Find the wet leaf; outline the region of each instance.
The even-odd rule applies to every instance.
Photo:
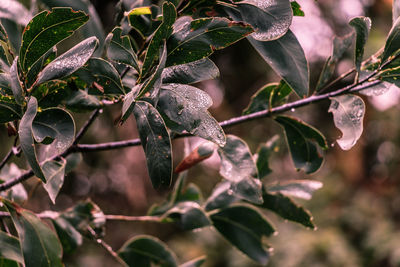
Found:
[[[141,235],[142,236],[137,236],[127,241],[118,252],[118,255],[127,263],[129,267],[133,267],[150,266],[154,264],[165,267],[176,267],[177,265],[176,256],[163,242],[156,238],[151,236]]]
[[[107,55],[109,59],[117,63],[124,64],[133,68],[139,72],[138,61],[137,57],[132,47],[129,37],[126,35],[122,36],[122,27],[116,27],[107,37],[106,41],[108,44],[107,51]]]
[[[88,20],[88,16],[84,13],[80,11],[74,11],[70,8],[54,8],[50,11],[44,11],[36,15],[29,23],[24,30],[20,52],[19,60],[22,70],[25,72],[43,55],[56,44],[68,37]]]
[[[250,258],[263,265],[267,264],[270,255],[269,251],[264,248],[262,240],[262,236],[271,236],[275,231],[272,225],[255,209],[249,206],[240,205],[242,206],[235,206],[222,209],[218,212],[211,215],[210,217],[216,229],[233,245],[244,253]]]
[[[3,199],[3,201],[11,215],[14,224],[17,230],[20,241],[22,252],[23,253],[25,266],[43,266],[54,267],[63,266],[61,261],[62,255],[62,247],[57,237],[53,231],[33,213],[23,209],[10,202]]]
[[[12,65],[10,69],[10,81],[12,92],[14,96],[15,100],[17,104],[22,105],[24,102],[24,92],[22,86],[22,84],[19,77],[18,62],[18,58],[17,56],[14,60]]]
[[[328,112],[333,112],[334,123],[337,128],[339,128],[342,133],[342,137],[336,141],[343,150],[348,150],[355,145],[357,141],[360,137],[363,131],[363,120],[365,112],[365,105],[363,100],[359,97],[354,95],[350,94],[331,98],[331,104]]]
[[[279,116],[274,119],[284,128],[287,141],[292,159],[296,168],[304,170],[308,174],[315,172],[319,169],[323,162],[323,156],[318,153],[317,145],[323,149],[327,149],[327,145],[325,137],[316,129],[302,121],[298,119],[286,116]]]
[[[85,91],[81,90],[77,90],[79,91],[73,91],[65,103],[65,106],[70,110],[76,112],[85,112],[93,110],[100,108],[102,104],[97,97],[90,95]]]
[[[20,244],[18,238],[15,237],[9,234],[2,231],[0,231],[0,248],[1,246],[0,253],[0,259],[2,258],[16,261],[22,264],[24,263],[24,259],[21,250]]]
[[[63,159],[60,161],[54,161],[56,160],[47,161],[42,165],[42,169],[46,179],[46,183],[43,185],[53,203],[54,204],[55,204],[55,200],[64,182],[65,170],[66,165],[66,161],[67,160]]]
[[[268,209],[274,212],[283,218],[291,221],[299,223],[309,228],[314,229],[316,228],[312,221],[312,217],[310,213],[305,209],[299,206],[295,203],[289,198],[279,193],[275,194],[270,194],[264,191],[263,196],[264,201],[261,207]]]
[[[144,151],[146,155],[147,165],[150,178],[155,189],[170,187],[172,176],[172,163],[171,142],[170,137],[163,120],[161,116],[155,108],[146,102],[138,101],[135,105],[133,112],[135,116],[140,137]]]
[[[205,212],[200,206],[197,202],[186,201],[188,202],[182,202],[178,203],[173,207],[166,212],[162,217],[163,220],[167,218],[172,219],[177,221],[179,226],[184,230],[192,230],[205,227],[211,224],[211,222]]]
[[[40,73],[35,83],[37,85],[50,80],[59,79],[67,76],[71,74],[83,66],[87,62],[94,52],[98,44],[98,41],[96,37],[91,37],[79,43],[47,65]]]
[[[250,25],[230,21],[224,18],[204,18],[193,20],[189,17],[182,17],[174,23],[174,31],[167,43],[168,51],[168,56],[166,66],[178,65],[196,61],[209,56],[216,50],[222,49],[238,41],[253,31]]]
[[[390,56],[394,55],[397,50],[399,49],[400,45],[400,18],[397,18],[393,25],[391,30],[390,31],[385,44],[384,53],[383,51],[381,62],[384,63]]]
[[[163,115],[169,128],[174,131],[180,133],[185,131],[213,142],[221,146],[225,145],[225,136],[223,130],[216,120],[213,118],[207,110],[212,104],[212,99],[203,91],[197,88],[188,85],[176,84],[167,84],[162,86],[159,99],[158,108]]]
[[[380,73],[379,78],[382,82],[366,89],[365,90],[361,90],[360,93],[361,94],[369,96],[377,96],[382,95],[388,92],[391,88],[396,89],[397,89],[398,84],[399,86],[400,84],[397,80],[400,76],[400,69],[395,68],[393,69],[388,69]],[[360,79],[364,79],[368,77],[371,73],[370,71],[361,71],[360,75]]]
[[[26,80],[25,82],[26,88],[31,88],[31,87],[36,80],[40,72],[43,68],[43,66],[47,64],[55,59],[57,55],[57,50],[56,46],[54,46],[43,55],[31,66],[26,74]]]
[[[13,21],[24,26],[27,24],[32,17],[31,13],[27,9],[24,5],[15,0],[4,0],[0,1],[0,18],[8,19]]]
[[[233,192],[231,188],[231,182],[226,180],[221,182],[214,187],[213,191],[209,197],[208,198],[205,204],[205,210],[208,211],[226,207],[235,202],[239,199],[238,198]]]
[[[269,166],[269,159],[272,153],[277,149],[279,149],[278,144],[279,136],[275,134],[269,141],[264,144],[261,144],[257,150],[257,154],[255,155],[257,168],[260,179],[264,178],[272,172],[272,171]]]
[[[225,146],[218,149],[218,152],[221,159],[220,175],[231,182],[231,190],[234,195],[253,203],[261,203],[262,201],[261,191],[262,185],[259,179],[256,166],[249,148],[243,140],[233,135],[228,135],[227,137]]]
[[[206,80],[216,79],[219,75],[219,71],[216,65],[208,58],[204,58],[190,63],[173,66],[164,69],[162,75],[162,83],[169,83],[190,84],[200,82]]]
[[[369,36],[369,32],[371,27],[371,22],[370,18],[366,17],[357,17],[352,19],[349,23],[349,25],[353,27],[355,29],[356,33],[355,59],[355,65],[358,72],[360,72],[360,69],[363,58],[364,52],[364,48]]]
[[[61,217],[59,217],[51,221],[53,224],[59,239],[62,245],[65,254],[73,252],[78,246],[82,245],[83,241],[82,235],[65,219]]]
[[[284,195],[288,195],[294,197],[310,200],[314,191],[319,190],[323,185],[321,182],[313,180],[289,180],[291,181],[280,182],[270,185],[267,187],[267,191],[273,193],[280,193]]]

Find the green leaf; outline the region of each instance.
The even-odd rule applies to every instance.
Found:
[[[0,231],[0,248],[1,246],[0,253],[0,258],[3,258],[13,260],[23,264],[24,263],[24,259],[21,250],[20,244],[18,238],[15,237],[2,231]]]
[[[28,195],[23,185],[21,183],[13,186],[13,187],[6,191],[1,192],[0,195],[3,196],[12,201],[20,203],[24,203],[28,198]],[[14,179],[22,175],[23,172],[16,164],[12,163],[4,166],[0,171],[0,182],[3,182]]]
[[[75,125],[74,121],[72,117],[69,113],[62,109],[58,108],[49,108],[45,109],[37,114],[32,124],[32,133],[34,137],[37,142],[47,144],[51,143],[51,146],[55,148],[58,154],[63,152],[71,146],[74,140],[75,132]]]
[[[53,224],[58,236],[63,248],[63,250],[65,254],[73,252],[78,246],[82,245],[83,241],[82,235],[65,219],[61,217],[59,217],[51,221]]]
[[[371,26],[371,22],[370,18],[366,17],[357,17],[352,19],[349,23],[349,25],[353,27],[355,29],[356,33],[356,37],[355,58],[355,65],[358,73],[359,72],[360,72],[361,65],[364,53],[364,48],[366,43],[368,39],[369,33]]]
[[[212,100],[210,96],[200,89],[188,85],[176,84],[168,84],[162,86],[158,104],[158,108],[165,118],[167,124],[170,129],[176,132],[181,133],[185,131],[213,142],[221,146],[225,145],[225,135],[222,128],[215,119],[211,116],[207,110],[212,104]]]
[[[50,80],[59,79],[67,76],[71,74],[83,66],[92,55],[98,45],[98,41],[96,37],[91,37],[79,43],[47,65],[40,73],[35,83],[37,85]]]
[[[270,1],[260,0],[247,0],[245,1],[236,3],[238,9],[241,15],[243,21],[252,25],[255,31],[251,36],[258,41],[268,41],[275,40],[283,36],[288,30],[291,24],[293,15],[291,5],[289,0]]]
[[[293,12],[293,16],[299,16],[304,17],[305,15],[304,11],[301,8],[300,3],[299,5],[297,1],[291,1],[293,2],[289,2],[291,3],[291,7]]]
[[[327,60],[320,75],[316,88],[317,92],[318,91],[324,87],[332,77],[335,71],[336,66],[338,62],[346,51],[352,44],[353,40],[355,36],[353,32],[343,37],[339,37],[335,36],[333,42],[333,49],[332,54]]]
[[[268,192],[276,193],[280,193],[284,195],[287,195],[308,200],[310,200],[312,196],[313,192],[321,188],[322,188],[323,184],[321,182],[313,180],[289,180],[291,181],[280,182],[268,186],[267,189]]]
[[[3,0],[1,1],[0,2],[0,18],[8,19],[16,22],[17,23],[25,26],[29,21],[32,17],[31,13],[27,9],[24,5],[15,0]]]
[[[2,258],[0,258],[0,266],[3,267],[20,267],[20,264],[19,266],[18,262]]]
[[[73,91],[65,103],[66,107],[70,110],[76,112],[85,112],[93,110],[100,108],[102,104],[97,97],[90,95],[85,91],[81,90],[76,90],[78,91]]]
[[[258,178],[257,168],[249,148],[243,140],[233,135],[228,135],[227,137],[225,146],[218,149],[218,152],[221,159],[220,175],[232,183],[230,188],[235,196],[237,196],[253,203],[262,203],[261,190],[262,186],[261,182]]]
[[[46,183],[44,185],[45,190],[48,192],[49,196],[53,203],[54,204],[55,204],[55,200],[64,182],[65,170],[66,164],[66,160],[61,158],[61,162],[53,160],[49,161],[47,161],[42,165],[42,169],[46,179]]]
[[[42,69],[44,68],[42,67],[55,59],[57,55],[57,48],[58,47],[54,46],[43,55],[31,66],[26,74],[26,79],[25,84],[26,88],[31,88],[31,87],[34,83],[36,81],[37,77]]]
[[[21,107],[8,97],[4,97],[0,95],[0,123],[4,123],[12,121],[17,120],[22,117]]]
[[[323,149],[328,149],[325,137],[316,129],[302,121],[298,119],[286,116],[279,116],[274,119],[284,128],[287,142],[289,147],[292,159],[296,168],[304,170],[308,174],[315,172],[319,169],[323,162],[323,156],[320,155],[317,149],[317,144]]]
[[[135,106],[133,112],[135,116],[140,137],[146,156],[148,171],[154,188],[156,189],[168,187],[170,186],[172,177],[172,163],[171,140],[163,120],[161,116],[155,108],[146,102],[138,101]]]
[[[203,210],[198,203],[190,201],[181,202],[176,205],[167,211],[162,217],[164,219],[168,218],[177,219],[179,226],[184,230],[192,230],[205,227],[211,224],[211,222]]]
[[[18,62],[18,58],[17,56],[14,60],[12,65],[10,69],[10,81],[11,87],[15,100],[17,104],[22,105],[24,102],[24,92],[22,86],[22,84],[19,77]]]
[[[384,52],[382,53],[382,57],[381,62],[384,63],[390,56],[394,55],[397,50],[398,52],[398,50],[400,46],[400,18],[397,18],[392,27],[387,38],[385,45]]]
[[[26,111],[21,120],[19,126],[19,135],[21,148],[27,160],[35,175],[39,178],[44,182],[46,182],[44,175],[38,161],[36,154],[36,150],[34,145],[33,132],[33,122],[37,113],[37,102],[36,98],[32,96],[29,101],[27,107]]]
[[[158,7],[153,6],[149,6],[152,2],[138,2],[141,7],[133,8],[128,14],[128,18],[130,26],[144,39],[150,35],[154,32],[161,22],[157,19]],[[142,6],[146,4],[148,6]]]
[[[289,30],[288,30],[286,34],[277,40],[265,42],[255,40],[251,37],[248,37],[248,40],[261,56],[274,70],[279,75],[283,78],[299,97],[303,98],[307,96],[309,92],[309,70],[307,61],[303,50],[295,35]]]
[[[178,266],[180,267],[198,267],[202,266],[202,264],[206,261],[206,257],[204,256],[200,256],[202,257],[199,257],[183,264],[181,265]]]
[[[306,227],[313,229],[317,229],[313,223],[313,219],[310,213],[305,209],[299,206],[295,203],[289,198],[279,193],[275,194],[270,194],[264,191],[263,195],[264,203],[260,206],[264,208],[268,209],[274,212],[283,218],[291,221],[299,223]]]
[[[90,58],[83,67],[79,69],[76,73],[87,85],[89,87],[89,94],[106,94],[117,95],[126,94],[120,78],[118,71],[114,68],[112,64],[100,58]]]
[[[273,152],[277,149],[279,149],[278,144],[279,136],[275,134],[268,142],[264,144],[260,145],[255,156],[256,160],[256,164],[258,172],[260,179],[264,178],[272,172],[272,171],[269,166],[269,159],[272,153]]]
[[[255,93],[252,97],[249,104],[243,112],[244,116],[245,115],[259,111],[266,110],[271,108],[277,105],[280,105],[292,91],[292,90],[285,81],[282,80],[280,83],[271,83],[264,86]]]
[[[176,257],[172,251],[160,240],[151,236],[141,235],[133,238],[127,241],[118,252],[118,255],[127,263],[129,267],[149,267],[155,264],[159,266],[168,267],[176,267],[177,265]]]
[[[136,54],[133,49],[130,41],[129,36],[126,35],[122,36],[122,27],[115,27],[111,33],[107,36],[106,41],[108,43],[107,50],[107,54],[108,58],[114,62],[127,65],[133,68],[139,72],[138,61]]]
[[[363,100],[359,97],[354,95],[349,94],[331,98],[331,104],[328,111],[333,113],[334,123],[337,128],[339,128],[343,135],[337,142],[343,150],[348,150],[355,145],[357,141],[360,137],[363,131],[363,120],[365,112],[365,105]]]
[[[193,20],[189,17],[182,17],[174,23],[174,31],[167,43],[168,51],[168,56],[166,66],[178,65],[196,61],[209,56],[216,50],[222,49],[238,41],[253,31],[250,25],[230,21],[224,18],[204,18]]]
[[[38,105],[41,109],[45,109],[51,107],[56,107],[62,103],[66,99],[67,99],[73,89],[71,85],[67,82],[62,80],[55,80],[49,81],[41,84],[33,90],[32,95],[33,96],[38,99]]]
[[[190,63],[173,66],[164,69],[162,75],[162,83],[171,83],[188,84],[197,83],[206,80],[216,79],[219,75],[219,71],[217,66],[208,58],[204,58]]]
[[[159,55],[159,48],[162,44],[171,34],[173,30],[172,26],[176,19],[177,14],[176,13],[175,6],[167,1],[163,3],[162,11],[163,9],[163,21],[155,32],[147,48],[144,60],[141,71],[141,77],[145,77],[148,73],[153,63]]]
[[[212,194],[209,196],[205,204],[205,210],[208,211],[226,207],[238,200],[238,198],[233,192],[231,188],[231,184],[233,184],[229,181],[222,181],[214,187]]]
[[[210,216],[216,229],[231,243],[249,257],[262,265],[266,265],[270,256],[269,251],[264,248],[262,241],[262,236],[271,236],[275,231],[271,224],[255,209],[249,206],[240,205],[242,206],[235,206],[222,209],[218,212],[213,214]]]
[[[61,261],[62,255],[62,247],[57,237],[53,231],[34,214],[31,212],[23,209],[10,202],[3,199],[3,201],[11,215],[14,224],[17,230],[20,241],[22,252],[23,253],[25,266],[45,266],[52,267],[63,266]]]
[[[64,39],[68,37],[88,20],[88,16],[84,13],[80,11],[74,11],[70,8],[54,8],[50,11],[44,11],[36,15],[29,23],[26,27],[23,34],[19,60],[23,71],[25,72],[43,55],[52,47]]]

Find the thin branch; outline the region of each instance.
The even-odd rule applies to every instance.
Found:
[[[14,153],[13,154],[13,149],[11,148],[8,153],[3,159],[0,164],[0,169],[2,169],[9,160],[10,160]]]
[[[73,145],[74,145],[78,144],[80,140],[84,135],[95,120],[98,116],[100,114],[100,110],[102,109],[96,109],[91,115],[89,118],[81,128],[79,132],[77,134],[73,143]]]
[[[141,222],[161,222],[160,218],[152,216],[134,216],[116,215],[105,215],[106,220],[113,220],[122,221]]]

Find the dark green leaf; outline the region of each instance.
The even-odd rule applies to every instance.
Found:
[[[4,28],[8,34],[11,51],[15,51],[16,53],[17,54],[20,48],[22,32],[21,31],[21,27],[15,22],[11,20],[5,19],[1,19],[1,22],[4,27]]]
[[[112,64],[100,58],[90,58],[85,65],[75,73],[90,87],[89,92],[91,94],[114,94],[118,95],[126,93],[117,70],[113,66]]]
[[[107,55],[109,59],[117,63],[124,64],[133,68],[139,72],[138,61],[137,56],[133,49],[130,41],[129,36],[122,36],[122,28],[116,27],[107,37],[106,41],[108,44],[107,51]]]
[[[170,137],[163,120],[161,116],[155,108],[146,102],[138,101],[135,105],[133,112],[135,116],[140,137],[146,156],[148,170],[154,189],[170,187],[172,176],[172,163],[171,142]]]
[[[0,195],[3,196],[12,201],[20,203],[24,203],[28,198],[28,195],[23,185],[21,184],[17,184],[13,186],[13,187],[6,191],[1,192]],[[13,163],[4,166],[0,171],[0,182],[4,182],[13,179],[15,179],[23,174],[23,170],[19,169],[17,165]]]
[[[13,260],[23,264],[24,263],[24,259],[21,250],[20,244],[18,238],[17,238],[2,231],[0,231],[0,258],[3,258]]]
[[[277,149],[279,149],[278,144],[279,136],[275,135],[266,143],[259,146],[256,156],[256,163],[258,172],[260,179],[264,178],[272,172],[272,171],[269,166],[269,159],[272,153],[273,152]]]
[[[44,11],[36,15],[29,23],[26,27],[23,34],[19,60],[23,71],[25,72],[43,55],[52,47],[64,39],[68,37],[88,20],[88,16],[84,13],[80,11],[74,11],[70,8],[53,8],[51,12],[47,11]]]
[[[352,45],[354,37],[355,37],[354,33],[351,33],[341,38],[342,37],[339,37],[335,36],[333,42],[333,49],[332,54],[327,60],[320,75],[316,88],[317,91],[323,88],[332,77],[335,71],[336,66],[338,62],[342,57],[346,50]]]
[[[96,37],[91,37],[81,42],[57,58],[46,66],[40,73],[35,83],[37,85],[50,80],[59,79],[67,76],[71,74],[84,65],[89,59],[92,55],[98,44],[98,41]]]
[[[22,86],[22,84],[19,77],[18,64],[18,58],[17,56],[14,60],[12,65],[10,69],[10,81],[11,87],[15,100],[18,103],[16,104],[22,105],[24,102],[24,92]]]
[[[138,84],[140,85],[135,85],[130,92],[125,95],[123,101],[121,116],[121,122],[120,120],[121,125],[124,121],[128,120],[127,119],[131,114],[136,103],[136,98],[143,85],[144,84]]]
[[[262,185],[260,180],[258,178],[257,168],[249,148],[243,140],[233,135],[228,135],[227,137],[225,146],[218,149],[218,151],[221,161],[220,173],[223,177],[231,182],[231,190],[234,195],[254,203],[262,203],[261,189]]]
[[[204,227],[210,225],[211,223],[209,219],[198,203],[190,201],[185,202],[180,202],[176,205],[167,211],[162,217],[163,219],[168,218],[177,219],[180,227],[184,230],[191,230]]]
[[[386,41],[384,51],[382,55],[382,59],[381,62],[384,63],[390,56],[394,55],[397,50],[398,52],[398,50],[400,46],[400,17],[398,18],[397,18],[392,27],[391,31],[390,31]]]
[[[183,64],[169,67],[164,69],[162,75],[162,83],[169,83],[190,84],[200,82],[206,80],[216,79],[219,75],[219,71],[216,65],[208,58],[204,58],[187,64]]]
[[[176,267],[177,265],[176,257],[172,251],[161,241],[155,237],[142,235],[141,236],[137,236],[127,241],[118,252],[118,255],[127,263],[129,267],[148,267],[152,266],[152,263],[164,267]]]
[[[212,99],[203,91],[197,88],[188,85],[176,84],[168,84],[162,86],[160,93],[158,108],[165,118],[168,126],[171,130],[181,133],[186,131],[215,143],[221,146],[225,145],[225,135],[222,128],[215,119],[211,116],[207,110],[212,104]]]
[[[45,190],[48,192],[49,196],[53,203],[54,204],[55,204],[55,200],[64,182],[65,170],[66,165],[66,161],[67,160],[63,159],[60,161],[47,161],[42,165],[42,169],[46,179],[46,183],[44,185]]]
[[[363,131],[363,120],[365,112],[365,105],[363,100],[359,97],[354,95],[349,94],[331,98],[331,103],[329,111],[333,113],[334,121],[335,126],[342,132],[342,137],[336,141],[343,150],[348,150],[355,145],[357,141],[360,137]]]
[[[70,253],[74,251],[78,246],[82,245],[83,239],[81,234],[65,219],[61,217],[52,220],[55,229],[62,245],[64,253]]]
[[[39,178],[44,182],[46,182],[44,175],[38,161],[36,154],[36,150],[34,145],[33,132],[32,126],[34,120],[37,113],[37,107],[38,107],[36,98],[32,96],[28,102],[27,109],[20,122],[19,127],[19,135],[22,152],[23,152],[25,156],[35,175]]]
[[[321,182],[313,180],[292,180],[284,182],[280,183],[280,182],[273,184],[267,187],[267,191],[269,192],[276,193],[280,193],[284,195],[287,195],[308,200],[310,200],[312,196],[313,192],[321,188],[323,185]]]
[[[289,0],[276,0],[272,1],[258,0],[248,0],[236,3],[238,9],[241,14],[243,21],[252,25],[255,31],[251,36],[255,39],[261,41],[269,41],[278,39],[287,32],[291,24],[293,15],[291,5]]]
[[[25,82],[26,88],[30,88],[36,80],[40,72],[43,68],[43,66],[47,64],[56,58],[57,50],[56,46],[54,46],[43,55],[31,66],[26,74],[26,80]]]
[[[182,17],[174,23],[174,31],[167,44],[168,50],[167,66],[178,65],[196,61],[209,56],[216,50],[222,49],[236,42],[252,32],[253,32],[251,26],[242,23],[229,21],[228,19],[215,17],[213,18],[204,18],[193,20],[189,17]]]
[[[295,35],[289,30],[284,36],[276,40],[266,42],[258,41],[249,36],[248,39],[252,45],[262,57],[287,83],[295,92],[296,94],[302,98],[307,96],[309,92],[309,73],[308,64],[302,48]]]
[[[12,121],[17,120],[22,117],[21,112],[21,107],[8,97],[4,97],[0,95],[0,123],[4,123]]]
[[[43,266],[54,267],[63,266],[61,261],[62,255],[62,247],[57,237],[53,231],[32,212],[25,210],[14,204],[3,199],[3,201],[11,215],[14,224],[17,230],[24,258],[25,266]]]
[[[161,22],[159,20],[155,20],[157,16],[158,11],[152,6],[150,2],[146,3],[147,7],[142,1],[141,7],[134,8],[130,11],[128,15],[129,23],[133,29],[135,29],[143,39],[148,36],[152,34]]]
[[[99,101],[97,97],[90,95],[85,91],[81,90],[77,90],[79,91],[73,91],[65,103],[66,107],[70,110],[76,112],[84,112],[97,109],[101,107],[102,103]]]
[[[173,4],[166,1],[163,4],[163,20],[162,22],[154,34],[147,48],[144,60],[141,71],[141,77],[145,77],[148,73],[153,63],[159,55],[159,49],[163,42],[167,40],[167,38],[171,35],[172,31],[172,26],[176,19],[177,14],[175,8]]]
[[[358,72],[360,71],[360,69],[364,53],[364,48],[366,43],[368,39],[369,33],[371,26],[371,22],[370,18],[366,17],[357,17],[352,19],[349,23],[349,25],[353,27],[355,29],[356,33],[356,37],[355,58],[355,65]]]
[[[308,228],[315,229],[315,227],[312,221],[313,218],[309,212],[295,203],[289,198],[279,193],[275,194],[270,194],[264,191],[263,195],[264,203],[260,206],[264,208],[268,209],[274,212],[283,218],[292,221],[299,223],[303,225]]]
[[[323,156],[320,155],[317,148],[317,144],[323,149],[327,149],[327,144],[325,138],[318,130],[298,119],[285,116],[279,116],[274,119],[285,128],[286,139],[289,147],[292,159],[296,168],[304,170],[308,174],[317,171],[323,163]]]
[[[262,236],[270,236],[276,231],[267,220],[255,209],[249,206],[234,206],[222,209],[218,212],[213,214],[210,216],[216,229],[230,242],[236,247],[252,259],[263,265],[267,264],[270,255],[269,251],[265,249],[262,243]]]
[[[206,257],[204,256],[200,256],[202,257],[199,257],[195,259],[185,263],[181,265],[178,266],[180,267],[199,267],[206,261]]]
[[[212,193],[208,198],[205,204],[205,210],[208,211],[212,210],[226,207],[238,200],[238,198],[234,195],[232,190],[231,187],[231,182],[229,181],[222,181],[222,182],[215,186],[213,191]]]
[[[301,8],[300,3],[299,5],[297,1],[292,1],[291,4],[291,6],[293,13],[294,16],[300,16],[304,17],[305,15],[304,11]]]
[[[27,9],[24,5],[15,0],[4,0],[0,1],[0,18],[3,18],[11,20],[17,22],[17,23],[25,26],[29,21],[32,17],[31,13]]]
[[[2,258],[0,258],[0,267],[20,267],[20,264],[19,266],[18,262]]]
[[[69,113],[62,109],[56,108],[48,108],[38,113],[35,118],[32,124],[32,133],[34,137],[37,142],[47,144],[51,143],[52,147],[54,147],[58,153],[61,153],[67,149],[73,142],[75,134],[75,125],[74,121],[72,117]]]

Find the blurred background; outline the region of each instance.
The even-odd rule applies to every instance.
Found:
[[[271,158],[271,167],[274,172],[266,178],[265,183],[290,179],[313,179],[323,182],[324,186],[310,201],[297,201],[311,211],[318,230],[310,231],[297,224],[285,222],[271,213],[265,214],[275,224],[279,234],[265,241],[275,249],[268,266],[400,266],[400,142],[399,103],[400,91],[394,89],[379,97],[364,97],[367,107],[362,138],[350,151],[342,151],[334,142],[342,134],[333,125],[332,115],[328,113],[329,101],[316,104],[296,110],[294,114],[322,131],[330,144],[325,163],[319,172],[311,176],[296,172],[285,145],[281,128],[269,119],[263,119],[226,129],[226,133],[238,135],[249,143],[252,152],[256,152],[258,145],[278,133],[281,137],[279,149]],[[164,200],[168,192],[157,192],[152,189],[146,172],[144,154],[140,146],[113,151],[99,152],[85,154],[82,162],[76,170],[68,175],[56,205],[52,205],[45,191],[40,187],[36,188],[36,181],[30,181],[25,184],[33,196],[25,206],[35,211],[66,209],[78,201],[90,198],[107,214],[145,215],[149,207]],[[344,36],[352,30],[348,25],[348,21],[355,16],[369,16],[372,20],[372,28],[364,56],[370,56],[383,47],[392,23],[391,0],[297,0],[305,13],[305,17],[295,17],[291,28],[304,48],[310,66],[311,78],[311,88],[314,88],[325,60],[331,53],[333,36]],[[267,83],[278,82],[279,78],[246,41],[242,41],[224,50],[217,52],[211,57],[220,69],[221,75],[218,79],[196,85],[212,96],[214,103],[210,111],[219,121],[240,115],[254,92]],[[149,223],[109,221],[107,225],[105,240],[116,250],[130,237],[140,234],[148,234],[156,236],[168,244],[177,253],[180,263],[202,255],[209,255],[204,267],[228,267],[259,266],[248,259],[216,233],[209,229],[193,232],[184,232],[173,225]],[[114,126],[113,121],[119,114],[121,106],[106,108],[81,143],[93,143],[138,138],[133,119],[121,126]],[[66,255],[66,266],[117,266],[116,262],[98,244],[86,239],[84,245],[71,255]],[[200,186],[205,197],[209,195],[214,185],[220,181],[218,156],[214,156],[189,171],[188,180]],[[117,1],[92,0],[107,34],[114,26],[114,12]],[[177,164],[182,157],[184,142],[194,148],[201,140],[194,138],[174,141],[175,159]],[[337,75],[352,68],[353,51],[349,51],[337,66]],[[84,121],[88,114],[75,114],[78,128]],[[0,125],[0,140],[8,140],[6,128]],[[5,154],[11,143],[2,142],[1,155]],[[335,85],[339,88],[351,83],[350,79]],[[21,160],[17,164],[24,166]]]

